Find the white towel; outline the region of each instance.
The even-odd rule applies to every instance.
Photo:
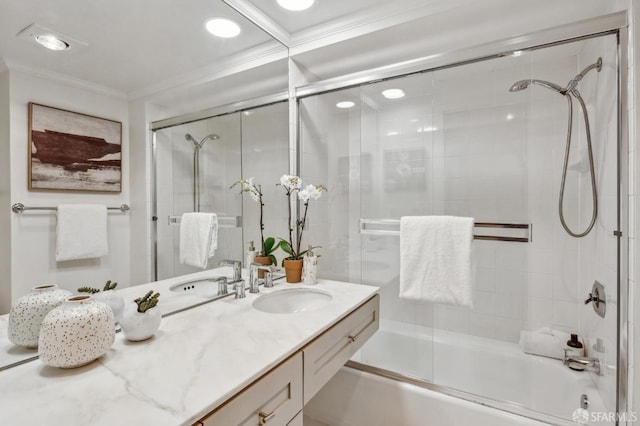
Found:
[[[180,231],[180,262],[187,265],[206,269],[209,258],[214,256],[217,246],[218,221],[216,213],[195,213],[186,213],[182,215]]]
[[[570,334],[565,332],[545,327],[534,331],[521,331],[519,343],[525,353],[559,359],[564,359],[564,349],[568,340],[570,340]]]
[[[101,257],[108,254],[107,229],[107,209],[105,205],[95,204],[62,204],[57,207],[57,230],[56,261],[63,261]]]
[[[474,218],[444,216],[410,216],[400,218],[400,297],[406,299],[452,304],[469,307],[473,305],[472,289],[473,273],[472,251]]]

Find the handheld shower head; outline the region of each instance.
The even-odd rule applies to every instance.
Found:
[[[195,148],[198,149],[202,147],[204,143],[207,139],[216,140],[220,139],[220,136],[216,134],[210,134],[206,136],[199,142],[198,142],[193,138],[191,134],[187,133],[186,135],[185,133],[185,139],[193,143]]]
[[[511,92],[515,92],[523,90],[527,88],[532,84],[538,85],[554,91],[563,95],[565,94],[565,90],[556,84],[547,81],[534,79],[530,79],[526,80],[522,80],[518,81],[511,86],[509,90]]]

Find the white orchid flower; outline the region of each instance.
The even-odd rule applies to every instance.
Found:
[[[301,180],[298,176],[292,175],[283,175],[280,179],[280,184],[288,190],[298,190],[300,189],[302,185],[302,181]]]

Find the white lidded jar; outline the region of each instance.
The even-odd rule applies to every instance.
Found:
[[[82,366],[102,356],[111,346],[115,339],[114,317],[111,308],[103,303],[96,302],[91,296],[82,295],[68,298],[60,305],[47,314],[42,323],[39,341],[39,356],[43,363],[50,366],[64,368],[73,368]]]
[[[41,324],[46,315],[53,309],[61,304],[64,300],[73,294],[68,291],[61,289],[55,284],[34,287],[29,294],[22,296],[10,310],[8,326],[8,337],[11,342],[17,345],[29,348],[37,348]]]

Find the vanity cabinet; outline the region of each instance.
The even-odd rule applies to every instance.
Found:
[[[333,376],[376,331],[379,325],[379,295],[375,295],[369,300],[296,353],[228,401],[195,424],[199,426],[263,425],[272,426],[302,426],[302,408]]]
[[[302,409],[303,405],[302,400],[302,354],[298,352],[292,356],[223,405],[199,421],[203,426],[240,425],[252,425],[287,426]]]
[[[379,326],[379,295],[375,295],[355,311],[303,348],[304,362],[304,405],[308,402],[338,371],[375,332]]]

